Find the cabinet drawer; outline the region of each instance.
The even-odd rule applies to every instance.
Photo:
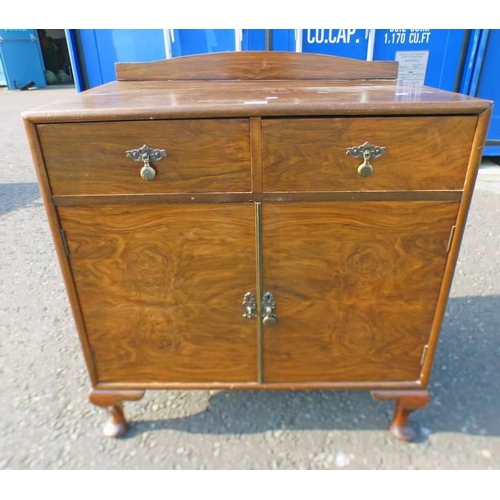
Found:
[[[474,116],[350,118],[270,119],[263,120],[263,185],[266,192],[313,191],[428,190],[462,190],[477,120]],[[374,172],[369,177],[362,177],[357,171],[363,160],[346,154],[347,148],[360,146],[366,142],[386,148],[384,155],[369,160]]]
[[[218,120],[174,120],[145,122],[137,121],[123,122],[41,125],[37,128],[52,189],[53,195],[74,195],[203,192],[248,192],[251,188],[250,152],[249,137],[249,122],[245,119],[222,119]],[[152,148],[166,150],[167,156],[151,163],[156,175],[151,181],[144,180],[140,174],[144,161],[134,161],[126,156],[126,151],[140,148],[145,144]]]

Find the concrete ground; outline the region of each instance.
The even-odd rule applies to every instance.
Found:
[[[430,384],[431,404],[411,417],[429,432],[427,441],[414,445],[395,441],[387,431],[393,404],[372,401],[368,392],[277,392],[183,391],[147,392],[143,401],[126,404],[126,411],[132,423],[128,436],[118,440],[107,439],[100,434],[106,413],[87,402],[89,382],[40,196],[19,112],[74,93],[71,88],[23,91],[0,91],[0,370],[0,469],[437,469],[497,469],[500,465],[500,286],[500,184],[494,168],[479,177]]]

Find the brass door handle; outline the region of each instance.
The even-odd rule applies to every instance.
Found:
[[[270,292],[266,292],[263,297],[262,304],[262,323],[266,326],[272,326],[276,324],[277,320],[275,312],[275,307],[276,307],[274,295]]]
[[[143,162],[143,165],[140,171],[140,174],[143,179],[147,181],[150,181],[154,179],[156,175],[156,171],[150,164],[151,161],[159,161],[163,158],[169,154],[163,149],[154,149],[144,144],[141,148],[132,150],[126,151],[126,156],[134,161]]]
[[[373,146],[370,142],[366,142],[360,146],[352,147],[346,149],[346,153],[355,158],[363,159],[363,163],[358,166],[358,174],[362,177],[366,177],[371,176],[374,170],[370,162],[370,159],[379,157],[386,153],[386,147],[377,146]]]

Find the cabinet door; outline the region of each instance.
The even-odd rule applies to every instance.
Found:
[[[255,321],[243,318],[242,300],[246,291],[255,292],[255,229],[253,204],[207,204],[203,205],[173,205],[70,207],[59,208],[60,219],[67,238],[73,275],[90,345],[94,353],[99,382],[134,383],[169,382],[239,382],[256,380],[257,344]]]
[[[458,203],[444,202],[320,202],[268,204],[263,206],[263,247],[264,291],[271,291],[275,295],[277,324],[264,328],[263,374],[265,382],[299,382],[328,381],[343,382],[410,381],[419,379],[421,355],[429,336],[447,256],[447,246],[458,208]]]

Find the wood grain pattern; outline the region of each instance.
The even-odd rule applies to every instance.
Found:
[[[145,63],[115,63],[117,80],[123,81],[188,80],[264,80],[348,79],[397,79],[398,62],[363,61],[327,55],[272,51],[242,51],[204,54],[187,56]]]
[[[98,383],[97,388],[105,390],[135,390],[139,389],[162,390],[272,390],[375,390],[411,390],[420,389],[421,385],[419,381],[389,381],[367,382],[357,382],[341,381],[339,382],[288,382],[280,383],[228,382],[224,383],[218,382],[183,382],[179,383],[171,382],[112,382]]]
[[[422,350],[428,340],[446,260],[449,234],[457,214],[458,204],[450,202],[407,202],[263,204],[263,242],[264,290],[273,292],[276,299],[277,326],[264,328],[264,382],[356,381],[362,382],[419,380]]]
[[[322,191],[339,190],[346,191],[462,189],[478,117],[468,116],[454,117],[359,118],[315,119],[264,119],[262,125],[263,149],[264,191]],[[370,161],[375,171],[370,177],[362,178],[357,170],[363,160],[346,155],[346,148],[360,145],[368,141],[377,146],[383,146],[388,149],[382,157]]]
[[[242,192],[251,190],[249,120],[181,120],[177,121],[152,121],[139,124],[132,122],[121,122],[104,125],[97,123],[58,125],[39,125],[38,130],[53,193],[59,195],[155,193],[165,193],[231,191]],[[144,146],[167,150],[168,156],[153,164],[157,176],[151,181],[145,181],[139,176],[143,163],[133,161],[126,157],[126,151]]]
[[[254,321],[242,317],[242,298],[247,291],[255,291],[254,214],[253,203],[240,205],[152,206],[117,206],[86,208],[59,207],[60,221],[67,235],[73,273],[90,344],[95,353],[98,382],[247,382],[255,381],[257,374],[257,346]]]
[[[492,102],[395,80],[397,64],[348,60],[312,54],[242,52],[187,57],[147,64],[119,64],[117,70],[119,80],[23,114],[47,212],[94,388],[89,400],[111,412],[105,433],[114,436],[124,434],[127,425],[121,402],[140,399],[145,389],[371,389],[374,399],[397,401],[391,431],[405,441],[415,436],[408,422],[410,413],[428,403],[427,384],[491,112]],[[259,329],[262,320],[242,318],[244,293],[269,291],[275,293],[278,324]],[[145,144],[167,150],[170,156],[155,164],[157,178],[150,183],[139,178],[141,165],[125,158],[125,151]],[[376,173],[363,179],[356,172],[361,161],[346,155],[346,148],[367,142],[386,147],[388,153],[372,162]],[[70,253],[66,256],[59,229],[64,229]],[[456,224],[455,236],[448,254],[449,231]],[[422,353],[429,347],[422,367]]]
[[[419,85],[391,81],[373,80],[336,82],[331,80],[310,81],[274,81],[122,82],[112,82],[22,114],[26,119],[34,123],[86,122],[90,121],[109,122],[123,120],[139,120],[166,119],[283,116],[306,116],[409,115],[422,115],[478,114],[491,107],[493,102]]]
[[[487,111],[479,116],[471,153],[468,164],[467,174],[464,189],[464,194],[460,206],[457,218],[456,229],[451,248],[438,301],[429,344],[429,348],[423,368],[421,376],[421,383],[423,387],[427,386],[430,376],[435,353],[438,343],[439,335],[446,308],[447,302],[451,287],[454,272],[459,253],[461,243],[466,226],[466,222],[472,198],[474,186],[481,160],[492,109],[491,108]]]
[[[262,150],[261,127],[262,120],[259,118],[250,118],[250,135],[251,151],[252,173],[252,193],[262,193],[263,174],[262,169]]]
[[[61,239],[60,226],[56,209],[51,196],[50,182],[44,165],[43,154],[35,125],[28,121],[24,120],[25,129],[29,143],[31,153],[35,167],[38,183],[41,193],[59,264],[61,269],[73,316],[77,329],[90,380],[93,385],[97,382],[97,377],[91,354],[78,299],[76,293],[70,264],[65,251],[64,245]]]
[[[459,190],[443,191],[439,190],[427,191],[366,191],[362,192],[346,191],[339,191],[312,193],[308,192],[296,193],[195,193],[142,194],[132,195],[85,195],[75,196],[59,195],[53,197],[53,201],[56,206],[79,206],[128,204],[132,205],[143,204],[160,204],[164,203],[173,204],[221,203],[270,202],[317,201],[440,201],[461,201],[463,191]]]

